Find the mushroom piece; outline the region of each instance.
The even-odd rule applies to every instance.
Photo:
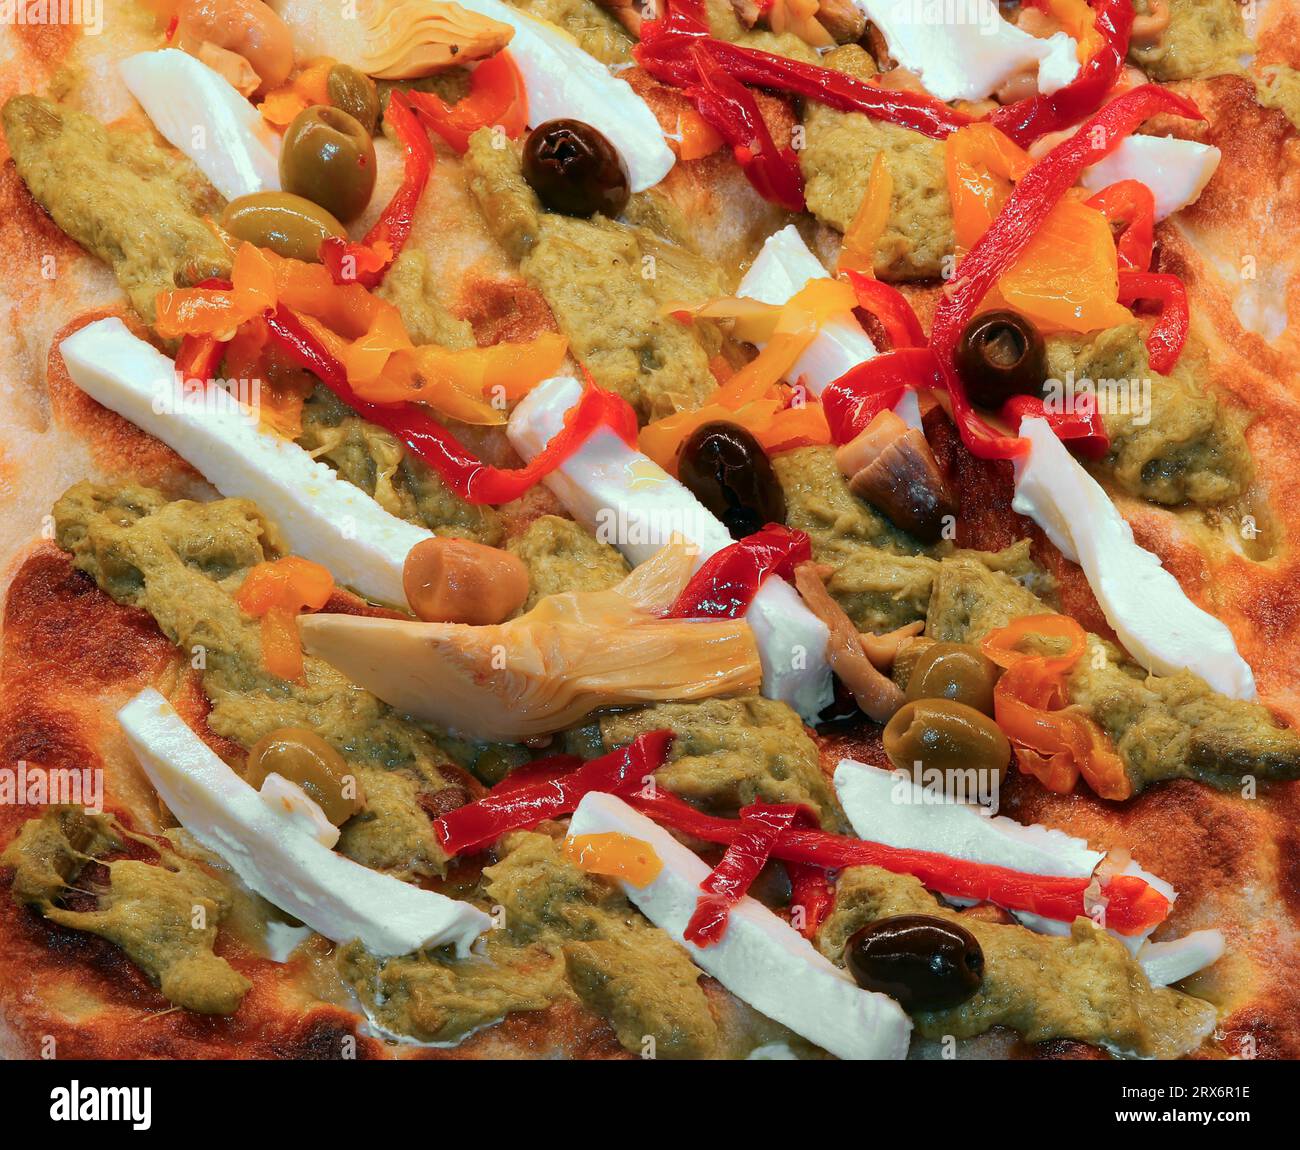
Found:
[[[867,22],[864,12],[850,0],[822,0],[816,13],[818,21],[823,25],[837,43],[843,44],[857,42],[865,34]]]
[[[1131,47],[1144,50],[1156,47],[1168,29],[1171,16],[1169,0],[1147,0],[1147,11],[1143,13],[1136,13],[1133,20],[1130,36]]]
[[[886,722],[906,701],[901,689],[873,665],[863,648],[862,637],[846,614],[825,588],[824,575],[830,569],[806,561],[795,568],[795,584],[809,610],[826,625],[830,633],[827,656],[833,671],[850,691],[861,710],[876,722]]]
[[[918,429],[908,427],[893,411],[883,411],[853,440],[838,449],[836,459],[841,472],[850,477],[850,490],[882,512],[897,526],[925,542],[934,542],[940,538],[946,517],[956,515],[957,503],[946,483],[925,437]]]
[[[884,671],[892,668],[903,646],[920,635],[924,628],[924,621],[918,620],[881,635],[864,632],[860,634],[860,641],[866,655],[879,670]]]

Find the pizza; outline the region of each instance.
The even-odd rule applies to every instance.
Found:
[[[290,0],[116,0],[104,5],[17,5],[3,33],[4,426],[0,436],[5,600],[0,648],[0,1052],[17,1058],[1202,1059],[1298,1057],[1299,578],[1300,288],[1300,16],[1283,0],[959,0],[370,0],[335,7]]]

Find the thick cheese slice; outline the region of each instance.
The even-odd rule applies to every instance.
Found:
[[[136,54],[121,61],[118,66],[125,84],[164,137],[191,160],[226,199],[280,188],[278,169],[280,138],[249,101],[220,74],[183,50],[170,48]]]
[[[1156,220],[1162,220],[1196,201],[1216,171],[1221,158],[1221,151],[1216,147],[1191,140],[1144,135],[1126,137],[1107,157],[1084,170],[1080,183],[1084,188],[1095,191],[1122,180],[1133,179],[1146,184],[1153,192]]]
[[[571,818],[570,835],[619,833],[648,843],[664,865],[657,878],[643,887],[619,881],[625,893],[644,915],[686,949],[694,962],[745,1003],[842,1059],[898,1059],[906,1056],[912,1022],[897,1004],[887,996],[860,989],[847,973],[835,966],[794,929],[755,899],[745,896],[730,912],[725,936],[717,945],[700,948],[683,937],[710,866],[663,829],[615,796],[595,792],[585,795]]]
[[[789,225],[769,236],[739,285],[738,295],[776,306],[786,303],[811,280],[829,277],[825,268],[805,243],[794,225]],[[824,388],[854,367],[879,354],[873,342],[851,313],[825,322],[806,351],[795,363],[788,376],[792,380],[802,380],[813,395],[820,395]],[[921,427],[919,406],[915,392],[909,388],[894,409],[910,426]]]
[[[406,954],[422,948],[454,945],[463,956],[480,933],[490,928],[491,918],[475,907],[365,867],[326,848],[306,831],[296,817],[278,809],[236,774],[184,722],[162,695],[149,687],[118,711],[118,720],[134,753],[166,806],[202,846],[223,858],[249,888],[334,942],[360,941],[376,956]]]
[[[544,480],[574,517],[596,533],[598,538],[617,547],[634,567],[649,559],[677,532],[700,548],[700,562],[733,542],[726,528],[680,483],[643,454],[628,446],[612,431],[600,429]],[[826,651],[829,635],[825,625],[806,608],[796,591],[782,579],[768,578],[755,597],[746,616],[756,638],[763,670],[763,694],[786,702],[810,723],[832,701],[833,691]],[[570,377],[555,377],[535,387],[513,411],[507,429],[509,440],[524,459],[534,458],[563,427],[566,412],[581,398],[581,383]]]
[[[1035,38],[1001,17],[996,0],[947,0],[939,5],[918,0],[854,0],[855,4],[884,35],[890,54],[901,66],[918,75],[928,92],[944,101],[985,99],[1014,75],[1029,70],[1037,71],[1045,58],[1053,61],[1048,88],[1053,90],[1074,77],[1063,69],[1065,54],[1048,40]],[[1074,40],[1070,39],[1070,53],[1075,53]]]
[[[1226,943],[1222,932],[1216,929],[1193,931],[1182,938],[1166,942],[1148,942],[1137,954],[1138,960],[1152,986],[1167,986],[1184,979],[1216,962],[1226,951]]]
[[[1148,670],[1168,675],[1187,669],[1202,677],[1213,689],[1231,697],[1250,699],[1256,694],[1252,671],[1238,652],[1229,628],[1193,603],[1155,555],[1137,545],[1130,528],[1103,489],[1068,452],[1043,418],[1026,418],[1018,433],[1032,444],[1029,454],[1016,462],[1016,491],[1012,509],[1034,520],[1067,558],[1080,564],[1104,614],[1129,654]]]
[[[108,318],[88,325],[61,342],[60,349],[72,380],[91,397],[169,445],[226,496],[250,498],[275,523],[288,550],[326,566],[339,581],[372,600],[405,607],[402,567],[410,548],[432,534],[389,514],[374,500],[296,444],[258,427],[253,411],[224,389],[210,384],[200,395],[184,394],[176,382],[173,363],[145,341],[133,335],[118,318]]]
[[[590,124],[607,137],[619,153],[625,165],[632,192],[643,191],[661,182],[676,160],[653,113],[627,82],[611,74],[608,68],[582,49],[572,37],[552,24],[534,18],[499,0],[464,0],[461,6],[513,27],[516,33],[507,47],[523,75],[528,99],[528,123],[531,128],[554,118],[574,118]]]

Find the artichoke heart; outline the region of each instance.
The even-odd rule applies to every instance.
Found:
[[[545,597],[531,611],[506,623],[487,626],[433,623],[332,614],[305,615],[298,621],[306,649],[397,709],[461,736],[513,743],[570,727],[600,707],[756,693],[762,677],[754,635],[744,619],[662,619],[688,580],[698,556],[694,548],[676,538],[614,588],[596,592],[565,592]]]
[[[380,79],[413,79],[456,67],[493,55],[509,43],[515,31],[511,26],[444,0],[374,0],[366,33],[365,51],[361,67],[366,74]]]

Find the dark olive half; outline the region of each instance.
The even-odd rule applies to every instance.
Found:
[[[625,209],[630,193],[628,178],[617,152],[606,137],[588,124],[572,119],[557,119],[542,123],[530,133],[523,150],[523,175],[546,208],[554,212],[584,218],[600,213],[614,218]]]
[[[984,957],[978,940],[964,927],[938,916],[910,914],[886,917],[861,929],[849,939],[844,958],[849,971],[862,988],[892,996],[908,1013],[946,1009],[960,1005],[974,995],[983,983]]]
[[[998,408],[1015,395],[1040,395],[1046,374],[1046,352],[1041,333],[1024,317],[1007,309],[978,314],[966,327],[957,348],[956,364],[971,401],[986,408]]]
[[[684,442],[678,460],[679,479],[707,509],[722,521],[735,540],[753,534],[769,522],[783,523],[785,518],[784,494],[766,454],[749,430],[722,420],[702,425]]]

